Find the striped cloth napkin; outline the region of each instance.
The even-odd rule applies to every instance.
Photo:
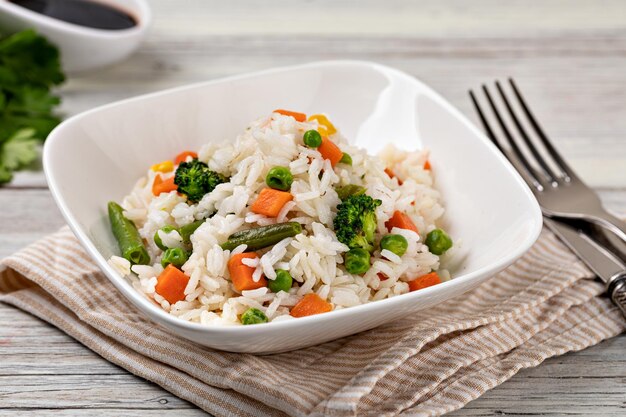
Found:
[[[475,290],[428,311],[360,334],[302,350],[268,356],[228,353],[208,349],[180,339],[149,321],[125,300],[99,271],[68,229],[64,229],[1,261],[0,266],[0,301],[16,306],[56,326],[105,358],[189,401],[217,416],[397,416],[437,416],[462,407],[488,390],[504,382],[521,369],[536,366],[548,357],[583,349],[626,330],[626,320],[603,294],[603,285],[591,279],[593,274],[548,231],[543,231],[539,240],[527,254],[512,266]]]

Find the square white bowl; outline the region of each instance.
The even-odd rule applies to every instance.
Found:
[[[529,189],[512,167],[487,138],[453,107],[423,83],[400,71],[374,63],[353,61],[331,61],[277,69],[197,84],[147,95],[104,106],[70,118],[55,129],[47,140],[44,151],[44,167],[51,192],[67,222],[87,251],[118,290],[148,317],[178,335],[212,348],[239,352],[266,353],[290,350],[320,343],[366,330],[430,307],[468,291],[506,267],[528,250],[539,235],[542,225],[541,212]],[[461,244],[456,253],[450,281],[412,293],[324,314],[287,321],[253,326],[211,327],[185,321],[168,314],[136,290],[107,264],[107,258],[119,252],[109,227],[105,204],[110,200],[121,201],[149,165],[169,158],[184,149],[198,149],[208,141],[232,140],[252,121],[276,108],[286,108],[308,113],[323,112],[328,113],[348,139],[375,154],[389,141],[406,150],[430,148],[436,188],[441,192],[445,209],[444,225],[451,236]]]

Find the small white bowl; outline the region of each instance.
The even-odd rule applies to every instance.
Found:
[[[120,292],[148,317],[180,336],[209,347],[231,351],[261,353],[284,351],[317,344],[366,330],[428,308],[462,294],[490,278],[522,255],[536,241],[542,225],[541,213],[535,198],[514,169],[486,137],[452,106],[422,82],[395,69],[368,62],[337,61],[316,63],[243,75],[160,92],[100,107],[69,119],[56,128],[47,139],[44,151],[44,167],[50,189],[63,215],[88,252]],[[452,270],[453,279],[438,285],[392,298],[314,316],[253,326],[210,327],[181,320],[165,312],[136,290],[107,264],[107,258],[119,252],[108,222],[106,207],[108,200],[120,201],[149,166],[187,149],[198,149],[206,142],[234,138],[252,121],[276,108],[285,108],[309,113],[328,112],[344,135],[355,143],[376,152],[389,141],[404,149],[429,148],[437,189],[441,191],[446,210],[444,226],[460,245],[455,256],[458,266]]]
[[[63,67],[66,72],[76,72],[85,71],[105,66],[121,60],[131,54],[138,46],[151,22],[151,13],[147,0],[98,0],[128,13],[136,19],[137,25],[129,29],[115,30],[107,30],[91,28],[70,23],[38,13],[4,0],[0,0],[0,27],[11,33],[30,28],[45,36],[53,43],[60,48]]]

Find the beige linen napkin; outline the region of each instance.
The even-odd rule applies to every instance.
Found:
[[[64,229],[3,260],[0,267],[0,300],[29,312],[56,326],[105,358],[191,402],[217,416],[397,416],[436,416],[459,408],[509,378],[521,369],[536,366],[548,357],[587,347],[626,330],[626,320],[603,294],[603,285],[591,279],[592,273],[549,232],[544,230],[539,240],[522,259],[478,288],[440,306],[373,330],[311,348],[269,356],[257,356],[216,351],[182,340],[149,321],[125,300],[99,271],[68,229]]]

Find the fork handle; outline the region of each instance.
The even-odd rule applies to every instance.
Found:
[[[626,272],[619,275],[613,279],[609,289],[609,294],[612,300],[621,310],[626,318]]]
[[[608,230],[618,236],[622,241],[626,242],[626,223],[622,220],[615,216],[609,213],[604,210],[590,217],[590,220]]]

